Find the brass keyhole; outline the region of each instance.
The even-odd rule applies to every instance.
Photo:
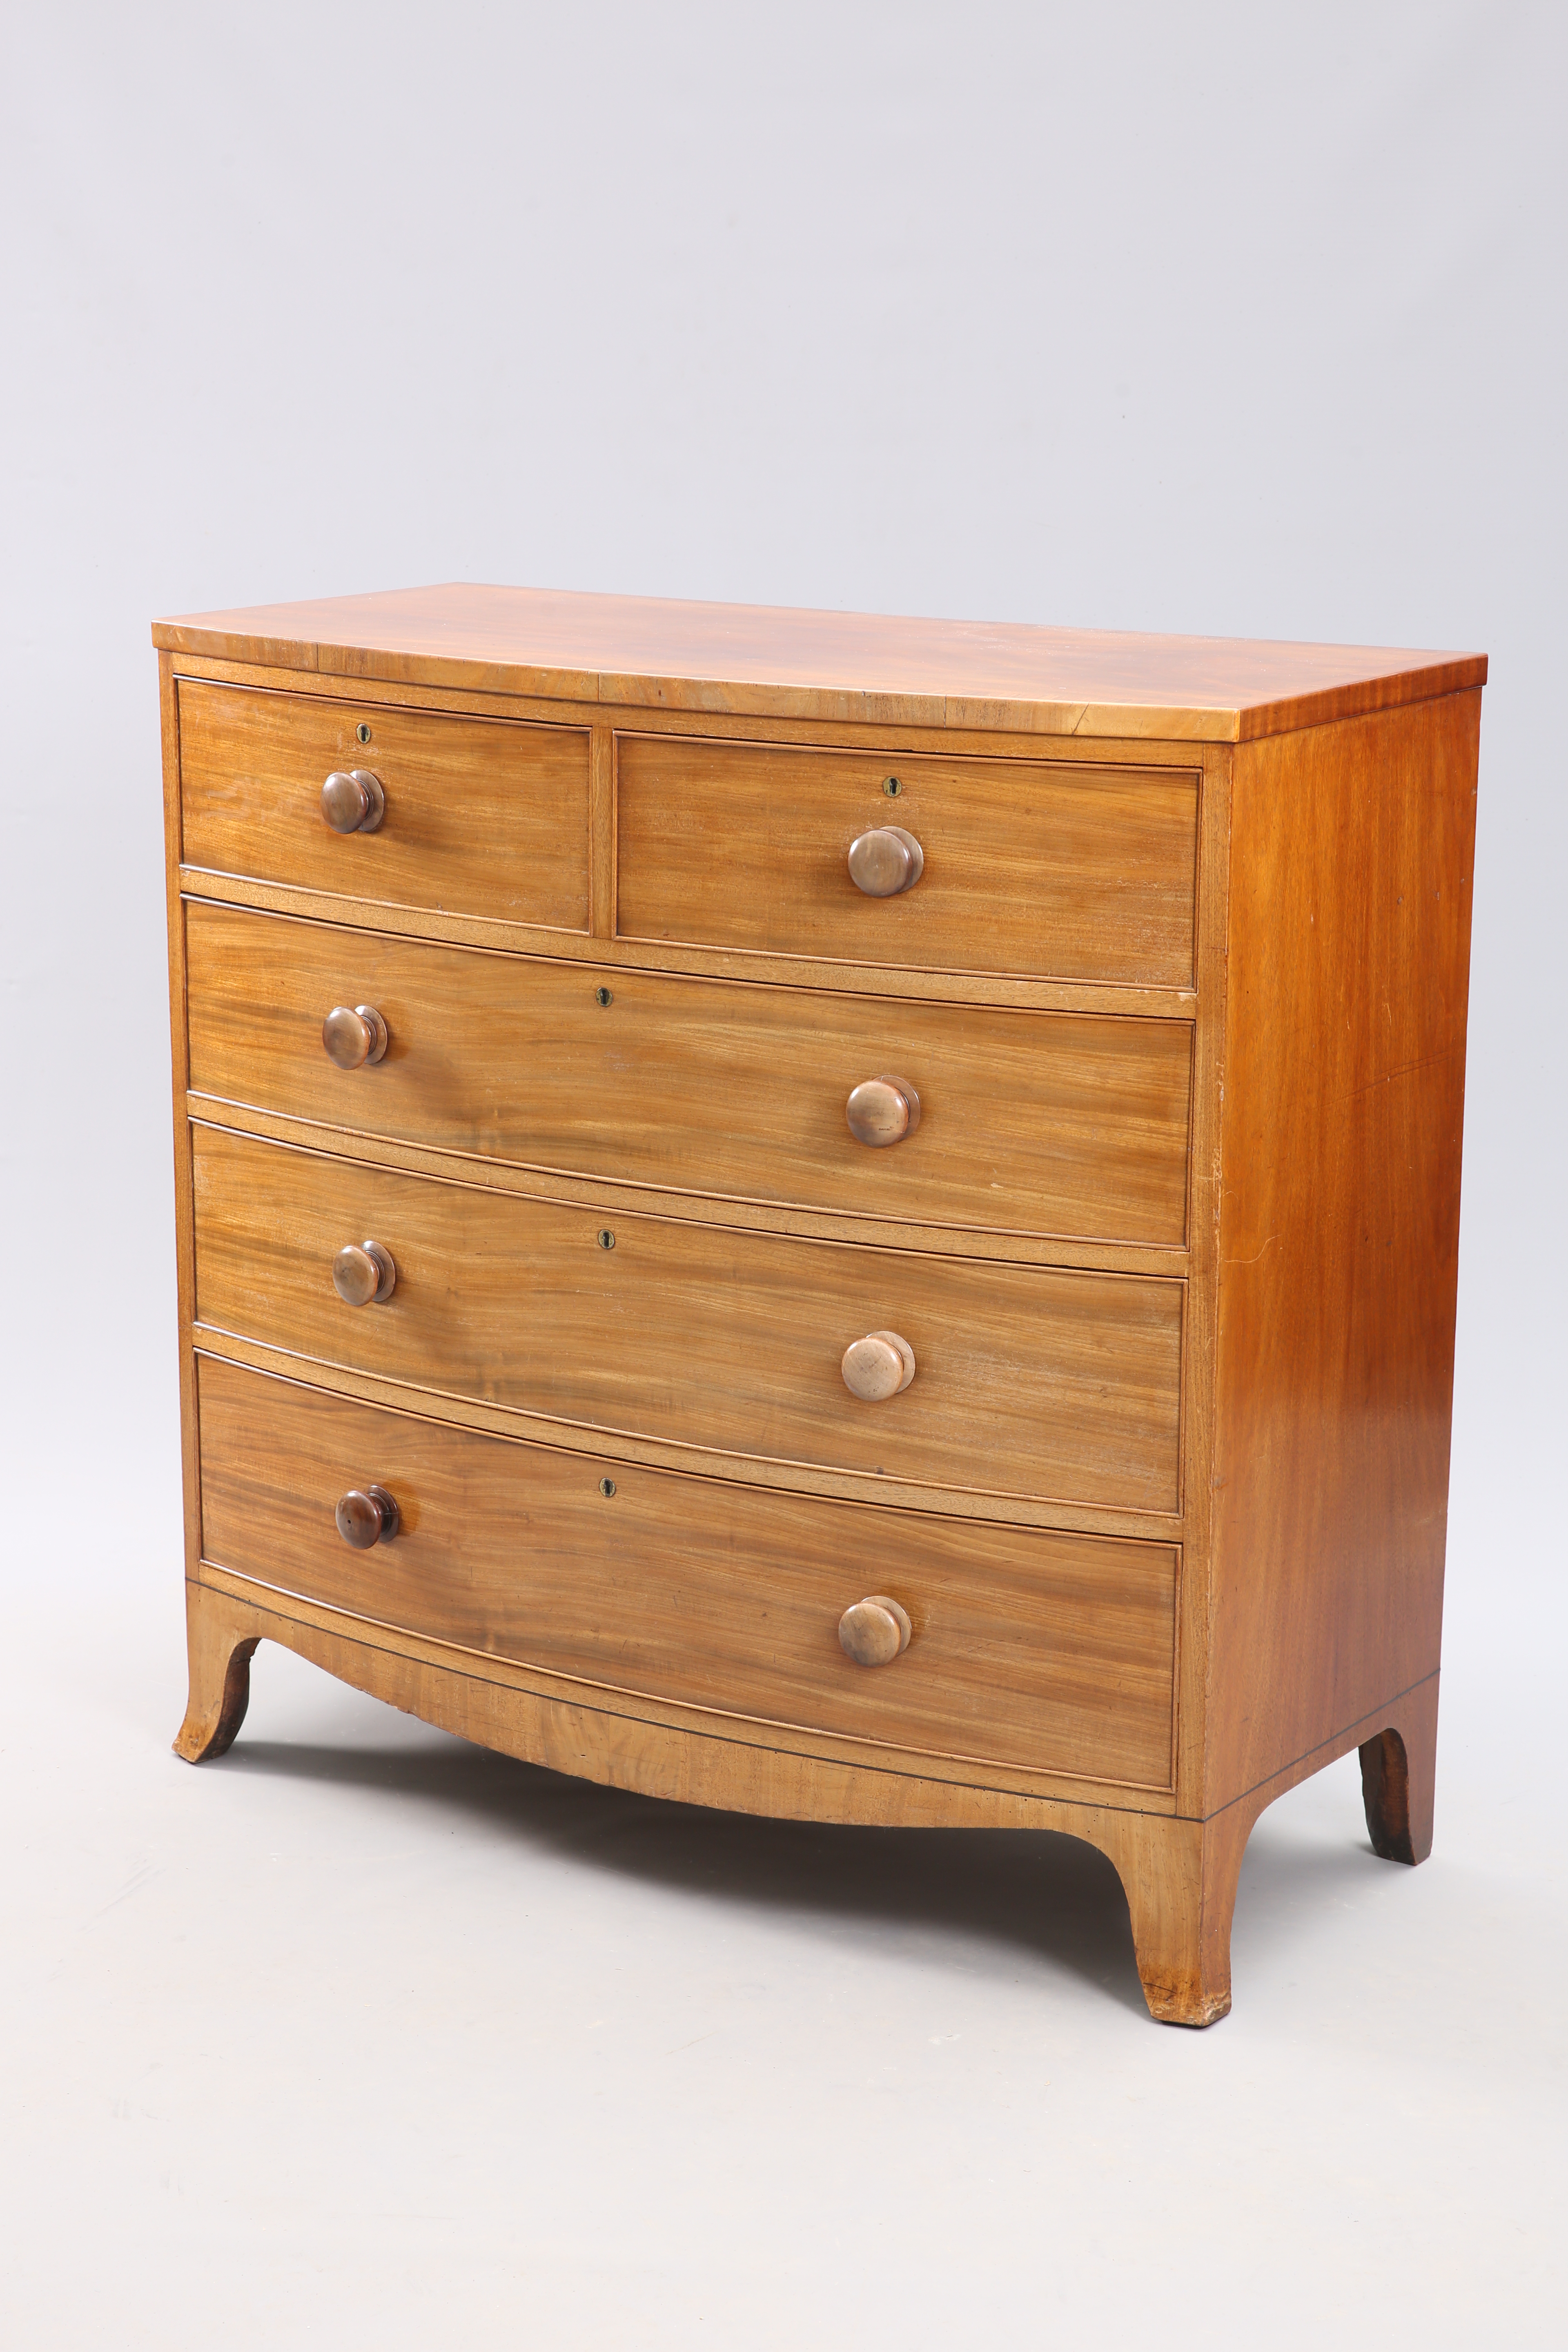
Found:
[[[882,790],[885,795],[891,797],[900,796],[904,789],[900,780],[897,775],[886,777],[883,782]]]
[[[372,730],[368,723],[361,722],[356,728],[356,739],[363,745],[370,743],[372,737]]]
[[[595,990],[595,1001],[601,1007],[608,1007],[613,1002],[613,992],[606,986],[601,985]]]
[[[603,1250],[612,1250],[616,1245],[616,1236],[611,1229],[600,1229],[596,1235],[597,1245]]]
[[[608,1477],[603,1477],[599,1482],[599,1490],[602,1496],[607,1498],[614,1496],[616,1491],[615,1481]]]

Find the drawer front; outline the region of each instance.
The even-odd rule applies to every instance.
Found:
[[[360,1132],[531,1166],[694,1193],[931,1225],[1181,1247],[1184,1239],[1192,1029],[1183,1022],[1011,1012],[705,981],[453,949],[195,902],[186,908],[191,1083],[197,1092]],[[858,1143],[846,1124],[850,1090],[885,1074],[910,1081],[922,1108],[919,1129],[887,1149]],[[325,1056],[320,1029],[331,1007],[365,1003],[382,1013],[391,1039],[383,1060],[345,1073]]]
[[[914,1749],[1164,1789],[1170,1782],[1176,1552],[1171,1546],[1019,1529],[769,1493],[491,1438],[346,1401],[206,1359],[199,1370],[204,1556],[229,1570],[422,1635],[631,1693]],[[868,1592],[888,1592],[908,1611],[915,1631],[908,1651],[887,1666],[865,1669],[843,1655],[837,1631],[842,1612]],[[339,1496],[374,1481],[395,1496],[403,1525],[395,1539],[355,1552],[336,1533]]]
[[[195,1129],[196,1318],[204,1324],[353,1369],[603,1430],[781,1462],[1028,1497],[1170,1512],[1178,1507],[1181,1282],[1003,1265],[783,1238],[563,1205],[408,1176],[199,1127]],[[852,1341],[890,1328],[913,1348],[917,1373],[910,1388],[875,1402],[851,1394],[840,1366]],[[345,1305],[331,1280],[335,1253],[372,1238],[392,1255],[396,1286],[384,1304]]]
[[[1192,772],[834,751],[629,736],[617,740],[617,932],[624,937],[852,962],[1183,987],[1194,982],[1198,778]],[[892,897],[868,898],[851,881],[847,855],[857,835],[896,824],[917,837],[925,861],[918,882]]]
[[[589,929],[589,736],[584,730],[351,704],[185,679],[178,686],[184,862],[207,869],[371,900],[575,931]],[[329,772],[359,769],[372,772],[384,786],[384,815],[373,831],[336,834],[322,817],[321,790]]]

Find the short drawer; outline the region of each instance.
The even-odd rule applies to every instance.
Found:
[[[627,1693],[899,1748],[1161,1789],[1170,1786],[1177,1550],[1169,1545],[1043,1532],[770,1493],[498,1439],[351,1402],[205,1358],[199,1367],[203,1556],[230,1571],[407,1632]],[[888,1593],[908,1612],[914,1635],[905,1653],[879,1668],[852,1664],[837,1640],[842,1612],[870,1593]],[[401,1524],[395,1538],[355,1551],[336,1532],[339,1497],[376,1483],[395,1499]]]
[[[1003,1495],[1173,1513],[1179,1506],[1178,1446],[1183,1289],[1180,1281],[1005,1265],[792,1239],[576,1207],[410,1176],[197,1126],[194,1132],[197,1320],[309,1358],[598,1430],[738,1455]],[[841,1369],[847,1349],[868,1335],[892,1329],[912,1349],[916,1377],[904,1391],[871,1401],[851,1393]],[[396,1286],[383,1303],[345,1304],[332,1284],[336,1253],[370,1238],[392,1259]]]
[[[586,730],[353,703],[184,679],[178,688],[184,862],[196,867],[368,900],[573,931],[589,929],[589,738]],[[385,809],[374,829],[336,833],[322,815],[321,789],[329,774],[357,771],[374,775],[383,789]]]
[[[617,933],[625,938],[840,961],[1121,983],[1190,986],[1194,977],[1198,774],[1186,771],[832,751],[625,735],[617,740]],[[847,853],[858,835],[892,825],[907,830],[920,843],[924,866],[913,886],[888,897],[867,897],[851,877]]]
[[[195,902],[186,908],[191,1085],[199,1094],[422,1146],[672,1191],[931,1226],[1181,1246],[1184,1244],[1192,1029],[1186,1022],[1013,1012],[687,978],[444,947]],[[922,1116],[904,1140],[879,1149],[856,1140],[847,1122],[848,1095],[864,1082],[892,1076],[913,1087]],[[390,1040],[381,1061],[344,1071],[323,1052],[321,1024],[331,1008],[363,1003],[381,1013]]]

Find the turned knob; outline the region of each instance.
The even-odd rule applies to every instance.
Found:
[[[853,1662],[863,1666],[880,1666],[890,1663],[909,1646],[912,1631],[910,1619],[900,1602],[887,1595],[879,1594],[864,1598],[846,1611],[838,1624],[840,1646]]]
[[[385,807],[384,791],[378,778],[369,771],[357,769],[346,772],[337,771],[328,775],[322,786],[321,798],[322,813],[329,826],[340,835],[374,831],[382,823]]]
[[[335,1509],[335,1520],[340,1536],[353,1548],[363,1549],[373,1548],[378,1541],[393,1539],[399,1532],[400,1519],[398,1505],[389,1491],[378,1484],[363,1490],[352,1489],[341,1496]]]
[[[915,1131],[921,1121],[921,1101],[913,1086],[900,1078],[885,1076],[863,1082],[853,1089],[847,1102],[847,1119],[851,1132],[858,1141],[873,1148],[884,1148],[899,1142]]]
[[[390,1035],[384,1020],[375,1007],[363,1004],[353,1008],[342,1005],[334,1007],[322,1022],[321,1037],[325,1053],[337,1066],[345,1070],[380,1062],[386,1053]]]
[[[878,898],[907,892],[920,880],[923,868],[923,852],[918,839],[901,826],[879,826],[861,835],[851,844],[847,856],[850,878],[862,893]]]
[[[394,1293],[397,1273],[391,1254],[372,1239],[359,1244],[345,1244],[335,1255],[332,1265],[332,1281],[339,1297],[349,1305],[361,1307],[372,1303],[384,1303]]]
[[[907,1389],[915,1378],[916,1365],[913,1349],[900,1335],[889,1330],[879,1330],[856,1340],[846,1350],[840,1365],[844,1382],[853,1394],[866,1401],[881,1402]]]

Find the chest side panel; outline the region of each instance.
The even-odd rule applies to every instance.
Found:
[[[1234,764],[1220,1223],[1206,1804],[1224,1804],[1437,1668],[1451,1407],[1479,694],[1473,692],[1238,749]]]

